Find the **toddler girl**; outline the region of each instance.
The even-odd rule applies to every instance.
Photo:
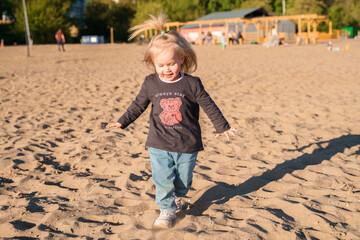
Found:
[[[156,18],[150,14],[151,19],[131,29],[135,31],[129,39],[148,29],[155,29],[162,32],[152,38],[146,50],[144,60],[147,65],[153,68],[155,72],[146,77],[138,94],[125,113],[121,116],[117,122],[108,124],[106,128],[125,128],[139,117],[151,102],[150,126],[146,145],[149,149],[152,172],[152,179],[156,187],[156,202],[160,209],[160,216],[154,221],[154,228],[168,228],[172,226],[173,221],[176,217],[176,211],[181,209],[181,197],[185,196],[191,187],[194,168],[198,152],[203,150],[199,120],[199,107],[200,105],[212,122],[218,134],[224,133],[228,140],[237,129],[231,128],[219,109],[204,88],[199,78],[187,74],[196,70],[197,66],[196,54],[185,38],[175,31],[163,32],[163,27],[167,19],[165,15],[161,14]]]

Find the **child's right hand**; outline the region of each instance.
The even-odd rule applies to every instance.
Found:
[[[114,122],[116,123],[111,123],[107,124],[106,129],[115,128],[121,128],[122,126],[123,125],[118,122]]]

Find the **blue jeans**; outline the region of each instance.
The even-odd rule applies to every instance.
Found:
[[[63,51],[65,52],[64,46],[64,42],[61,40],[57,40],[58,48],[59,51],[61,51],[60,46],[61,46]]]
[[[195,165],[198,152],[192,153],[179,153],[166,151],[155,148],[149,147],[150,158],[152,171],[152,179],[156,188],[156,195],[155,200],[161,211],[168,213],[176,211],[175,197],[184,197],[189,190],[192,184],[193,172]]]

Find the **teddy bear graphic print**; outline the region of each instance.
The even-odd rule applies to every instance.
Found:
[[[159,116],[161,120],[165,125],[172,126],[181,122],[182,118],[182,116],[180,112],[180,107],[182,104],[181,98],[178,97],[174,98],[161,99],[160,104],[163,110],[160,114]]]

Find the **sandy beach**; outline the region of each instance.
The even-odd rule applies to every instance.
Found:
[[[155,189],[153,185],[148,151],[144,147],[147,135],[149,109],[133,124],[124,130],[104,130],[107,122],[116,121],[126,109],[137,94],[145,76],[152,72],[141,62],[145,47],[133,44],[77,45],[65,45],[66,53],[58,52],[56,45],[34,45],[28,58],[26,46],[0,47],[0,160],[0,239],[182,239],[187,240],[198,239],[327,239],[360,239],[360,40],[335,40],[334,44],[340,51],[327,51],[325,43],[305,46],[292,45],[268,48],[258,45],[230,46],[224,50],[218,46],[194,46],[199,62],[198,70],[192,75],[200,77],[205,87],[232,126],[238,129],[238,138],[226,143],[225,138],[215,139],[214,128],[205,114],[201,111],[201,122],[205,151],[200,152],[194,174],[194,181],[184,210],[178,213],[174,228],[167,230],[152,230],[152,224],[160,212],[154,201]]]

